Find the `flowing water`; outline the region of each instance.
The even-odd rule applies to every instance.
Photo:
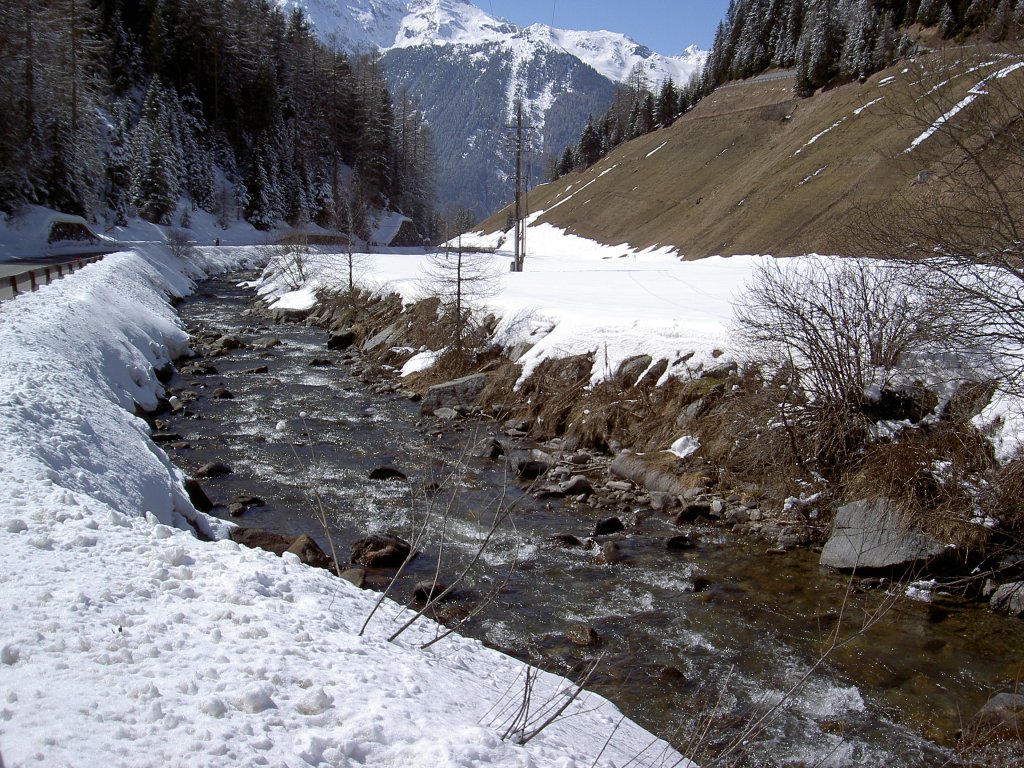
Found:
[[[328,549],[311,488],[328,516],[331,537],[341,559],[346,559],[353,541],[373,531],[391,531],[409,538],[416,522],[431,514],[431,535],[393,595],[409,601],[414,581],[432,577],[440,556],[441,581],[449,580],[473,557],[491,521],[497,500],[516,505],[513,524],[504,525],[483,552],[482,565],[457,591],[459,599],[444,608],[453,620],[483,601],[485,607],[462,631],[554,671],[576,674],[600,658],[588,686],[616,702],[625,713],[690,754],[713,754],[748,726],[759,711],[784,699],[783,713],[752,734],[738,764],[754,766],[855,765],[942,766],[957,729],[996,690],[1008,688],[1022,675],[1021,623],[948,602],[892,601],[884,590],[849,590],[846,578],[820,569],[814,553],[802,550],[774,556],[719,529],[701,529],[698,547],[682,552],[666,549],[666,537],[682,532],[656,513],[636,514],[620,543],[622,561],[602,565],[592,550],[559,548],[548,540],[557,533],[586,537],[602,514],[567,502],[534,499],[522,484],[508,480],[501,462],[464,458],[465,450],[495,425],[464,426],[441,435],[418,423],[418,407],[398,395],[374,395],[342,366],[310,367],[311,358],[341,358],[326,351],[325,332],[300,325],[266,326],[249,314],[251,292],[234,284],[239,276],[211,280],[179,308],[185,323],[250,340],[271,334],[284,342],[270,350],[240,349],[215,360],[217,376],[175,378],[171,386],[197,392],[188,417],[175,417],[171,429],[192,447],[169,449],[178,465],[193,471],[210,460],[225,460],[235,472],[204,483],[211,497],[222,504],[238,492],[256,494],[268,502],[236,519],[240,524],[292,534],[309,533]],[[872,616],[881,616],[861,635],[833,651],[802,684],[796,685],[822,654],[837,627],[840,639],[855,634]],[[566,629],[581,622],[595,629],[601,641],[591,648],[568,642]],[[368,471],[387,464],[407,473],[410,483],[370,481]],[[236,396],[231,400],[210,397],[222,385]],[[441,487],[433,495],[417,490],[434,483]],[[243,373],[267,365],[267,373]]]

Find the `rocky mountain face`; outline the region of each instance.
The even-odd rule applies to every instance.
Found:
[[[662,56],[618,33],[568,31],[537,24],[524,28],[495,17],[462,0],[277,0],[282,5],[303,8],[323,40],[348,50],[378,51],[393,94],[406,93],[418,100],[432,129],[437,152],[439,206],[461,206],[484,216],[508,202],[513,196],[515,103],[522,99],[526,126],[524,168],[535,182],[545,176],[547,156],[575,141],[588,117],[605,111],[620,83],[636,83],[638,75],[650,88],[669,78],[680,84],[700,68],[706,54],[693,46],[677,57]]]

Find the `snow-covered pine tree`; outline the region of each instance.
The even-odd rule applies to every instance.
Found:
[[[915,21],[925,27],[931,27],[938,24],[945,4],[944,0],[921,0],[915,19]]]
[[[129,104],[123,99],[118,99],[113,106],[111,116],[113,125],[107,140],[106,178],[105,201],[116,225],[126,226],[132,209],[131,195],[132,169],[131,130],[129,125],[130,117]]]

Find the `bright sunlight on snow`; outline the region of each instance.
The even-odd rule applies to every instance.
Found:
[[[135,404],[151,408],[162,390],[153,371],[186,350],[188,339],[166,298],[185,294],[203,273],[254,264],[262,249],[199,247],[187,263],[174,259],[160,245],[114,254],[62,280],[0,305],[0,343],[4,356],[0,410],[0,495],[0,584],[0,763],[10,768],[21,766],[399,766],[589,766],[686,764],[669,746],[624,718],[602,697],[586,693],[527,745],[502,738],[503,726],[521,704],[526,666],[457,635],[422,651],[434,625],[423,620],[392,643],[385,640],[402,608],[388,602],[362,637],[357,633],[377,597],[289,556],[244,548],[224,538],[224,525],[196,513],[182,489],[182,475],[150,440],[145,423],[134,415]],[[570,682],[541,672],[532,691],[538,714],[572,690]],[[219,541],[199,541],[194,528]]]

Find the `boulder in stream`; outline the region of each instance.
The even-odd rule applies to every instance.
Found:
[[[1024,741],[1024,695],[1004,692],[994,695],[971,719],[965,731],[965,737],[970,742],[976,741],[989,744],[994,741]]]
[[[565,636],[568,641],[573,644],[582,647],[594,647],[602,644],[602,639],[598,632],[592,627],[586,624],[580,623],[576,623],[568,626],[565,631]]]
[[[322,549],[312,537],[307,534],[302,534],[293,541],[286,551],[297,555],[302,562],[311,566],[330,570],[334,565],[333,561]]]
[[[351,329],[347,329],[331,333],[328,338],[327,345],[328,350],[344,351],[351,347],[356,341],[357,337],[355,332]]]
[[[595,524],[594,533],[595,536],[600,536],[614,534],[625,530],[625,526],[619,517],[613,516],[600,521]]]
[[[213,503],[208,496],[200,483],[195,478],[186,478],[184,485],[185,490],[191,502],[197,511],[207,513],[213,509]]]
[[[990,606],[993,611],[1011,616],[1024,618],[1024,581],[1006,583],[998,587],[992,595],[990,602]]]
[[[488,382],[487,374],[479,373],[457,379],[430,387],[421,402],[421,413],[425,415],[433,415],[438,409],[445,408],[459,409],[459,407],[472,408],[478,404],[479,396]]]
[[[401,471],[395,468],[388,466],[382,466],[371,470],[368,476],[370,480],[380,481],[397,480],[406,480],[407,476]]]
[[[449,588],[448,585],[441,582],[433,581],[428,579],[417,582],[414,586],[413,593],[414,600],[421,604],[427,603],[430,599],[439,599],[443,601],[448,601],[453,599],[454,595],[451,591],[442,598],[440,596]]]
[[[195,476],[197,478],[204,479],[213,478],[233,473],[232,468],[224,462],[218,461],[214,461],[206,464],[196,471]]]
[[[238,527],[232,530],[229,537],[237,543],[252,548],[258,548],[279,555],[283,554],[293,544],[293,538],[262,529]]]
[[[399,537],[386,534],[372,534],[354,542],[350,563],[377,568],[396,568],[402,565],[411,552],[411,545]]]
[[[925,533],[908,521],[896,503],[886,499],[860,499],[845,505],[837,510],[831,534],[823,549],[820,560],[821,565],[841,570],[864,569],[885,569],[924,563],[946,552],[943,544]]]

